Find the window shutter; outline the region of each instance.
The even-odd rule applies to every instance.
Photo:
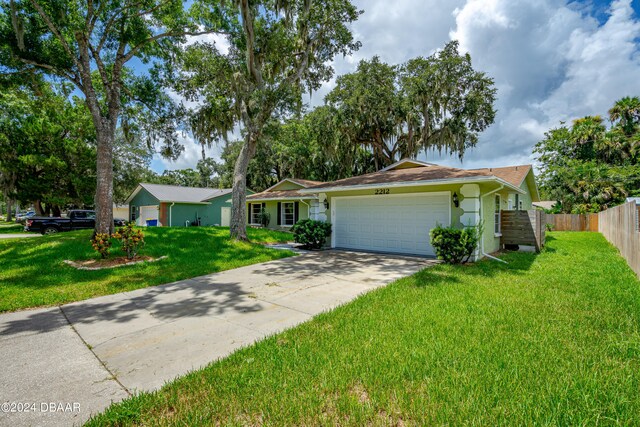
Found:
[[[295,202],[294,205],[294,224],[298,222],[299,214],[299,202]]]
[[[281,202],[278,202],[277,205],[277,225],[281,225]]]
[[[250,224],[251,224],[251,220],[252,204],[250,203],[248,204],[247,217],[247,223]]]

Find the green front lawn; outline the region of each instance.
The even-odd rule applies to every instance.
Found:
[[[157,257],[167,254],[168,258],[157,262],[95,271],[78,270],[62,263],[65,259],[76,260],[90,259],[97,256],[89,242],[93,230],[84,230],[26,239],[0,240],[0,312],[39,306],[54,305],[166,283],[256,263],[263,262],[290,256],[292,252],[265,248],[255,244],[232,242],[228,237],[230,229],[218,227],[150,228],[144,230],[146,243],[142,254]],[[292,236],[288,233],[259,229],[248,229],[249,237],[256,243],[273,243],[291,240]]]
[[[640,283],[614,248],[598,233],[548,233],[548,247],[542,254],[510,253],[503,256],[509,265],[487,260],[472,266],[437,266],[396,282],[300,326],[269,338],[169,384],[158,392],[141,394],[115,405],[91,421],[90,425],[414,425],[640,425]]]
[[[15,233],[22,233],[25,226],[21,224],[2,221],[0,221],[0,234]]]

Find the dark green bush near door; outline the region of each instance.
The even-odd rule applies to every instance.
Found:
[[[306,219],[298,221],[293,227],[292,231],[294,235],[295,242],[303,244],[306,247],[312,249],[319,249],[323,247],[327,239],[331,234],[331,224],[323,221]]]
[[[470,259],[478,245],[479,237],[481,234],[479,227],[471,227],[459,229],[458,228],[437,226],[430,231],[431,244],[435,251],[438,258],[450,264],[456,264],[466,262]]]

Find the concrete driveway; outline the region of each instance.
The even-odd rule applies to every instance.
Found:
[[[434,260],[402,256],[326,250],[194,278],[170,284],[92,299],[55,308],[31,310],[0,315],[0,402],[35,403],[35,410],[28,413],[0,412],[0,425],[65,425],[81,423],[97,412],[137,391],[155,390],[176,377],[228,355],[239,348],[310,319],[317,314],[345,303],[364,293],[433,264]],[[53,412],[50,403],[57,404]]]

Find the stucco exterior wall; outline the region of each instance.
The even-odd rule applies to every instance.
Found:
[[[264,203],[264,210],[270,214],[270,222],[267,228],[275,230],[289,230],[291,226],[279,226],[277,219],[277,211],[278,201],[265,201],[261,202],[257,201],[255,202],[247,202],[247,212],[250,213],[250,204],[260,204]],[[283,200],[282,202],[299,202],[298,220],[306,219],[309,218],[309,210],[310,200],[306,200],[302,201],[298,200]],[[249,213],[247,216],[247,224],[251,225],[249,222]]]

